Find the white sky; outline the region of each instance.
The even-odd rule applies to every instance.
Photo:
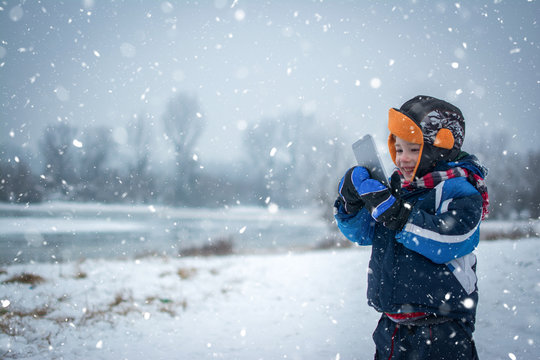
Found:
[[[0,3],[0,142],[36,145],[44,126],[63,119],[71,123],[122,127],[135,113],[150,112],[157,124],[167,102],[176,92],[186,92],[198,98],[208,125],[198,149],[202,160],[237,155],[240,150],[239,142],[245,128],[266,117],[300,109],[315,116],[319,126],[337,127],[343,141],[351,143],[366,132],[372,132],[381,139],[386,138],[386,113],[417,94],[433,95],[455,103],[465,114],[469,139],[496,128],[512,133],[517,147],[539,148],[534,139],[538,134],[540,77],[536,59],[540,58],[538,16],[540,7],[537,1],[491,1],[457,2],[409,1],[405,2],[307,1],[161,1],[58,1],[8,1]]]

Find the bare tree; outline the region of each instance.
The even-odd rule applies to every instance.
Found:
[[[90,127],[81,135],[80,144],[73,153],[74,165],[75,173],[77,177],[73,181],[72,187],[74,192],[73,196],[81,200],[91,200],[114,201],[113,197],[120,195],[118,191],[113,191],[114,187],[115,179],[111,176],[113,173],[107,163],[114,150],[114,143],[112,139],[110,130],[105,127]]]
[[[245,134],[244,141],[247,157],[247,164],[246,171],[251,179],[252,186],[245,190],[252,192],[252,197],[262,203],[268,198],[272,197],[273,193],[272,188],[275,177],[274,170],[276,166],[276,161],[274,151],[277,152],[276,143],[277,139],[281,140],[280,136],[281,130],[279,121],[274,118],[262,120],[249,129]]]
[[[25,159],[28,157],[20,148],[8,150],[5,146],[0,146],[0,201],[17,203],[38,202],[42,201],[42,190],[39,185],[39,178],[32,172],[30,167]]]
[[[166,135],[173,145],[175,158],[175,174],[172,184],[174,186],[172,199],[175,204],[192,204],[197,200],[194,194],[196,191],[196,164],[194,160],[194,148],[202,133],[204,128],[204,122],[200,106],[196,98],[183,94],[179,94],[171,99],[162,118]]]
[[[322,127],[318,124],[314,116],[304,114],[299,111],[284,114],[279,117],[264,119],[247,131],[244,140],[244,144],[249,158],[248,163],[256,183],[255,188],[259,199],[264,201],[268,198],[282,206],[293,207],[302,207],[316,202],[327,201],[329,184],[335,182],[329,169],[337,162],[335,139]]]
[[[45,179],[44,183],[47,189],[51,191],[61,191],[65,194],[67,185],[76,179],[74,170],[73,153],[73,142],[75,138],[76,128],[66,123],[59,123],[46,127],[40,144],[40,148],[44,161],[45,166],[43,173]]]
[[[148,202],[152,197],[154,186],[154,181],[151,174],[150,155],[151,130],[148,126],[148,122],[152,119],[148,113],[144,113],[136,116],[134,120],[128,124],[128,144],[131,154],[131,162],[129,163],[128,176],[126,180],[129,184],[130,198],[136,201]]]
[[[524,167],[524,175],[528,180],[528,185],[525,189],[524,197],[527,201],[526,205],[528,209],[530,218],[539,219],[540,217],[540,179],[537,174],[537,170],[540,165],[540,151],[536,150],[529,153]]]
[[[490,200],[490,219],[537,218],[540,214],[540,181],[536,172],[540,159],[540,154],[539,150],[524,152],[507,131],[496,131],[491,133],[484,133],[471,141],[468,149],[480,158],[489,171],[486,181]]]

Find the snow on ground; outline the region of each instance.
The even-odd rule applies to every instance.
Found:
[[[373,359],[373,347],[371,336],[379,315],[366,304],[366,272],[370,248],[357,248],[265,255],[241,255],[205,258],[145,258],[133,260],[90,260],[60,264],[20,264],[3,267],[0,272],[0,358],[39,359]],[[476,338],[481,359],[537,359],[540,351],[538,298],[540,294],[540,239],[511,240],[481,242],[478,252],[478,269],[480,294]],[[41,276],[46,281],[33,285],[5,281],[24,272]]]

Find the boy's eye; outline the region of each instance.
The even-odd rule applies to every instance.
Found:
[[[396,149],[396,153],[401,153],[404,151],[401,149]]]

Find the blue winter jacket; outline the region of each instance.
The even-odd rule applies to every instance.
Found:
[[[348,239],[361,245],[373,245],[368,272],[368,304],[380,312],[394,313],[423,312],[463,320],[472,332],[474,328],[477,298],[476,256],[472,253],[479,241],[479,227],[482,215],[482,196],[464,176],[445,180],[432,189],[401,190],[402,199],[414,205],[406,224],[401,231],[393,231],[376,222],[367,210],[363,209],[354,215],[347,214],[342,206],[338,206],[335,217],[340,230]],[[442,168],[459,165],[484,176],[481,170],[467,163],[445,163]]]

